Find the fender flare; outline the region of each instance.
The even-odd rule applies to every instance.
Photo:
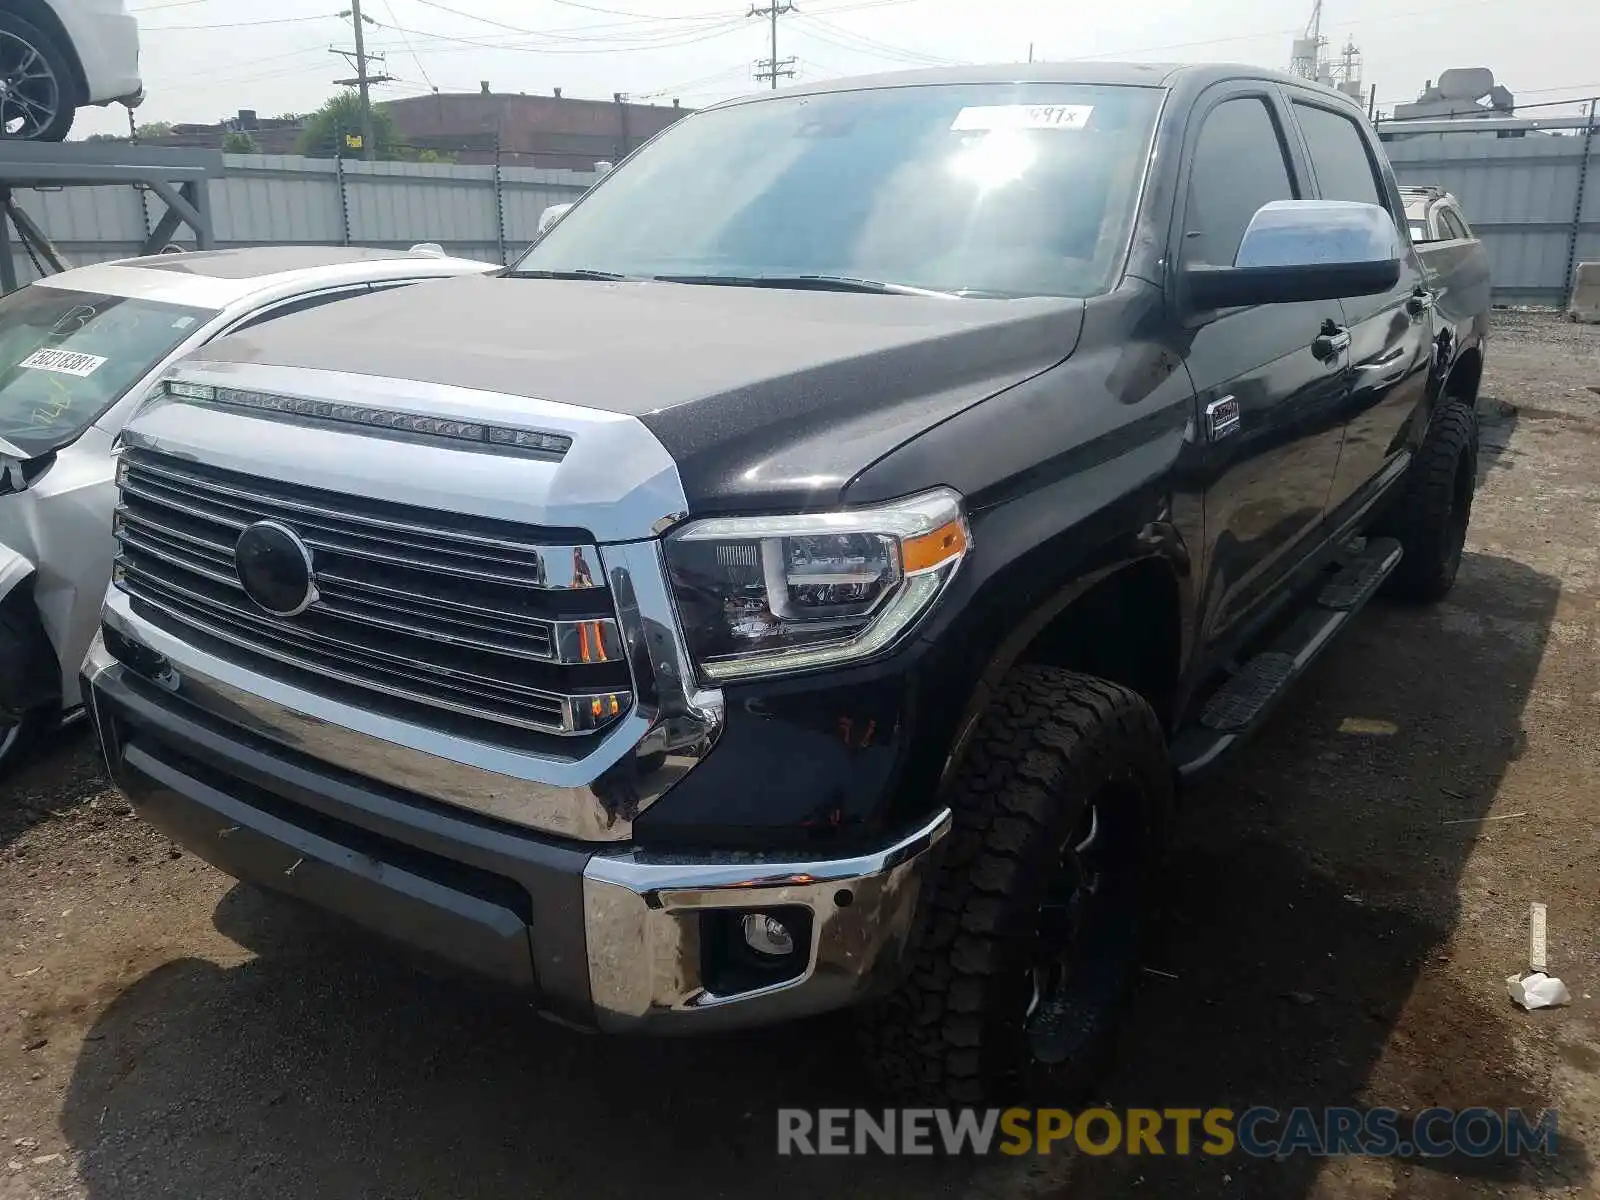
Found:
[[[1182,614],[1181,590],[1190,571],[1189,553],[1180,532],[1165,519],[1147,525],[1138,537],[1143,553],[1117,555],[1085,569],[1041,601],[991,648],[962,713],[940,780],[940,790],[947,786],[1001,679],[1019,661],[1029,645],[1052,622],[1094,590],[1118,575],[1152,562],[1165,568],[1180,593],[1179,659],[1187,659],[1194,632]]]

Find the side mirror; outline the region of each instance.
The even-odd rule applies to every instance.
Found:
[[[563,203],[546,207],[541,214],[538,222],[537,233],[541,236],[572,207],[572,203]]]
[[[1391,290],[1399,280],[1402,250],[1398,230],[1389,212],[1376,205],[1355,202],[1291,200],[1270,202],[1257,211],[1243,237],[1232,267],[1193,266],[1184,272],[1183,281],[1192,307],[1203,309],[1347,298],[1380,294]]]

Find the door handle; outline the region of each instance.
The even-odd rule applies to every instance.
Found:
[[[1435,293],[1424,287],[1418,286],[1407,300],[1406,308],[1409,314],[1415,317],[1421,316],[1434,307],[1437,297]]]
[[[1312,349],[1315,356],[1323,360],[1332,360],[1349,349],[1351,344],[1351,336],[1348,329],[1334,326],[1330,324],[1324,327],[1324,331],[1313,340]]]

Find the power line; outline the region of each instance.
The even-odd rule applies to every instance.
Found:
[[[153,26],[141,28],[141,33],[173,31],[203,31],[295,23],[301,23],[328,19],[336,14],[321,14],[312,16],[282,18],[254,21],[182,26]]]
[[[400,33],[412,58],[429,89],[436,91],[426,69],[411,44],[408,34],[398,26],[397,20],[389,0],[383,0],[384,7],[391,20],[396,22],[396,28]]]
[[[795,60],[792,56],[786,59],[780,59],[778,53],[778,16],[796,12],[794,4],[788,0],[770,0],[765,7],[759,8],[752,5],[746,17],[767,17],[770,21],[770,39],[771,55],[769,59],[758,61],[754,76],[756,80],[770,80],[772,90],[776,90],[780,76],[795,77]]]
[[[556,55],[567,54],[612,54],[680,47],[720,37],[743,26],[743,19],[735,17],[719,25],[695,30],[685,36],[673,35],[634,45],[603,45],[584,49],[538,42],[531,44],[489,40],[478,40],[388,25],[384,22],[372,21],[378,27],[454,44],[442,47],[423,47],[418,53],[438,54],[466,49],[479,50],[499,50]],[[575,42],[600,41],[605,39],[574,39]]]
[[[743,64],[690,80],[645,92],[635,94],[635,98],[641,100],[650,100],[669,95],[677,95],[690,94],[694,89],[735,76],[743,77],[747,69]]]
[[[903,47],[845,29],[819,17],[807,14],[809,24],[815,27],[819,26],[835,37],[859,44],[871,52],[886,56],[896,56],[909,61],[920,61],[930,65],[964,65],[962,61]]]
[[[857,35],[804,13],[805,22],[797,30],[836,48],[859,54],[916,66],[938,66],[961,65],[955,60],[947,59]]]
[[[1265,39],[1269,37],[1298,36],[1304,32],[1303,27],[1297,26],[1221,37],[1127,49],[1122,49],[1085,55],[1069,56],[1061,61],[1081,61],[1097,59],[1129,57],[1166,51]],[[1479,8],[1501,0],[1465,0],[1465,2],[1388,14],[1342,23],[1347,27],[1352,28],[1421,16],[1439,15],[1469,8]]]
[[[918,0],[862,0],[862,2],[837,5],[815,9],[808,9],[809,15],[824,15],[905,4],[918,2]]]
[[[534,37],[563,41],[592,41],[596,40],[641,41],[677,36],[677,27],[662,25],[654,29],[629,29],[640,24],[639,20],[606,23],[553,30],[539,31],[481,16],[431,0],[416,0],[420,4],[465,19],[476,21],[495,28]],[[730,14],[722,13],[707,16],[662,18],[658,21],[675,20],[694,20],[709,28],[706,22],[725,23],[730,22]],[[593,30],[618,30],[613,34],[593,35]],[[658,20],[644,17],[643,22],[647,27]],[[496,43],[484,42],[485,47],[494,47]],[[418,36],[445,36],[422,34]]]
[[[656,17],[582,3],[577,0],[551,0],[551,2],[563,6],[610,15],[624,16],[641,20],[694,20],[712,16],[723,17],[726,13],[708,14],[682,14],[674,16],[662,16]]]

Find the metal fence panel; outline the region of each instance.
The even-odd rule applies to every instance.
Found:
[[[535,239],[540,215],[551,205],[576,201],[597,177],[593,174],[519,167],[502,168],[502,196],[508,256],[513,257]]]
[[[449,252],[490,262],[510,261],[536,237],[539,217],[549,205],[574,201],[599,177],[595,173],[454,164],[344,162],[288,155],[224,155],[224,175],[207,184],[214,232],[218,247],[286,243],[347,244],[398,247],[435,241]],[[1401,183],[1440,185],[1456,194],[1484,242],[1493,266],[1496,302],[1564,305],[1574,262],[1600,259],[1600,135],[1587,140],[1580,131],[1564,135],[1533,133],[1509,139],[1483,133],[1429,133],[1396,137],[1386,147]],[[83,264],[134,254],[164,206],[130,186],[17,192],[18,198],[72,264]],[[33,278],[36,271],[15,245],[19,279]],[[175,237],[179,244],[192,244],[186,228]]]
[[[1523,137],[1505,138],[1483,133],[1434,133],[1404,136],[1386,144],[1398,178],[1404,184],[1442,186],[1458,196],[1476,233],[1482,238],[1492,264],[1495,302],[1505,304],[1565,305],[1570,292],[1573,264],[1600,258],[1600,138],[1577,133],[1557,134],[1529,132]]]
[[[547,205],[576,199],[598,177],[595,173],[470,165],[344,161],[289,155],[223,155],[224,173],[207,184],[214,240],[218,248],[271,244],[345,244],[402,248],[421,242],[437,242],[449,253],[495,263],[514,256],[536,236],[538,218]],[[83,265],[134,255],[165,208],[159,198],[128,186],[15,191],[18,202],[38,223],[70,264]],[[18,279],[25,282],[39,275],[20,246],[12,244]],[[184,227],[173,237],[178,246],[193,247],[193,232]]]
[[[351,239],[354,244],[401,247],[433,241],[453,253],[494,262],[499,255],[493,167],[432,164],[346,162],[345,175],[351,218]]]
[[[224,155],[225,175],[209,182],[209,192],[214,236],[219,247],[279,243],[318,244],[341,244],[344,239],[338,166],[334,161],[283,155]]]

